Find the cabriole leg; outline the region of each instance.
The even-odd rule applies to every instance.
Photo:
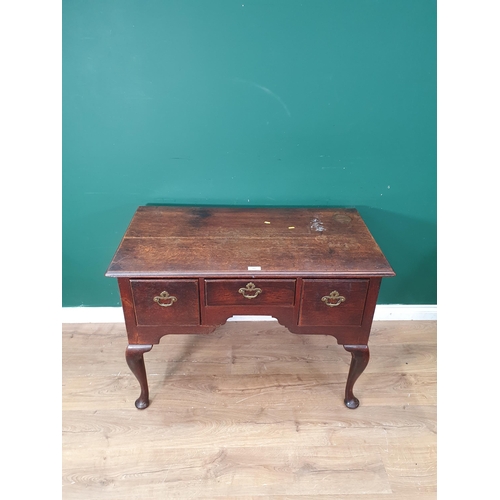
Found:
[[[146,409],[149,405],[149,393],[147,379],[143,354],[151,350],[153,346],[151,345],[131,345],[126,348],[126,360],[129,367],[139,382],[141,390],[139,398],[135,402],[136,409]]]
[[[369,360],[369,349],[367,345],[344,345],[344,349],[349,352],[351,352],[351,362],[346,385],[344,402],[347,407],[351,409],[356,409],[359,405],[359,400],[353,395],[353,385],[365,369]]]

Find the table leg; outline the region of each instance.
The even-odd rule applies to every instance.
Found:
[[[139,382],[141,390],[139,398],[135,402],[136,409],[146,409],[149,405],[149,393],[147,379],[143,354],[151,350],[153,346],[151,345],[136,345],[130,344],[126,350],[126,360],[129,367]]]
[[[356,409],[359,405],[359,400],[353,395],[353,388],[354,384],[367,366],[369,359],[369,349],[367,345],[344,345],[344,349],[349,352],[351,352],[351,362],[346,385],[344,402],[347,407],[351,409]]]

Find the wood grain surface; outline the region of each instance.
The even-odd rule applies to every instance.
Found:
[[[124,324],[63,325],[63,448],[62,493],[64,499],[198,499],[239,498],[363,500],[436,499],[436,322],[374,322],[370,339],[371,361],[356,387],[362,404],[354,412],[341,404],[350,355],[330,337],[294,335],[275,322],[230,322],[208,335],[168,335],[145,357],[149,381],[151,406],[141,412],[132,405],[138,393],[138,383],[126,365],[124,356],[127,340]]]
[[[296,276],[299,271],[302,276],[328,276],[333,273],[337,276],[394,276],[394,272],[356,209],[269,208],[247,208],[144,206],[137,209],[106,273],[110,277],[193,277]]]

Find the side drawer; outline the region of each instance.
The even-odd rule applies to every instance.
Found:
[[[304,279],[303,283],[300,306],[299,321],[299,326],[339,326],[343,325],[356,326],[361,325],[369,283],[369,279]]]
[[[243,280],[215,280],[205,280],[205,293],[207,306],[219,306],[223,305],[264,306],[272,305],[283,306],[293,306],[295,299],[295,279]]]
[[[137,325],[145,326],[164,325],[200,325],[200,317],[198,280],[144,280],[130,280]]]

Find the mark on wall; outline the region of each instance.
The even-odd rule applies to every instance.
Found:
[[[251,81],[235,78],[234,81],[236,82],[243,83],[254,86],[255,87],[261,90],[267,94],[271,96],[278,101],[285,111],[289,117],[291,117],[291,113],[286,105],[278,95],[273,92],[268,88]]]

